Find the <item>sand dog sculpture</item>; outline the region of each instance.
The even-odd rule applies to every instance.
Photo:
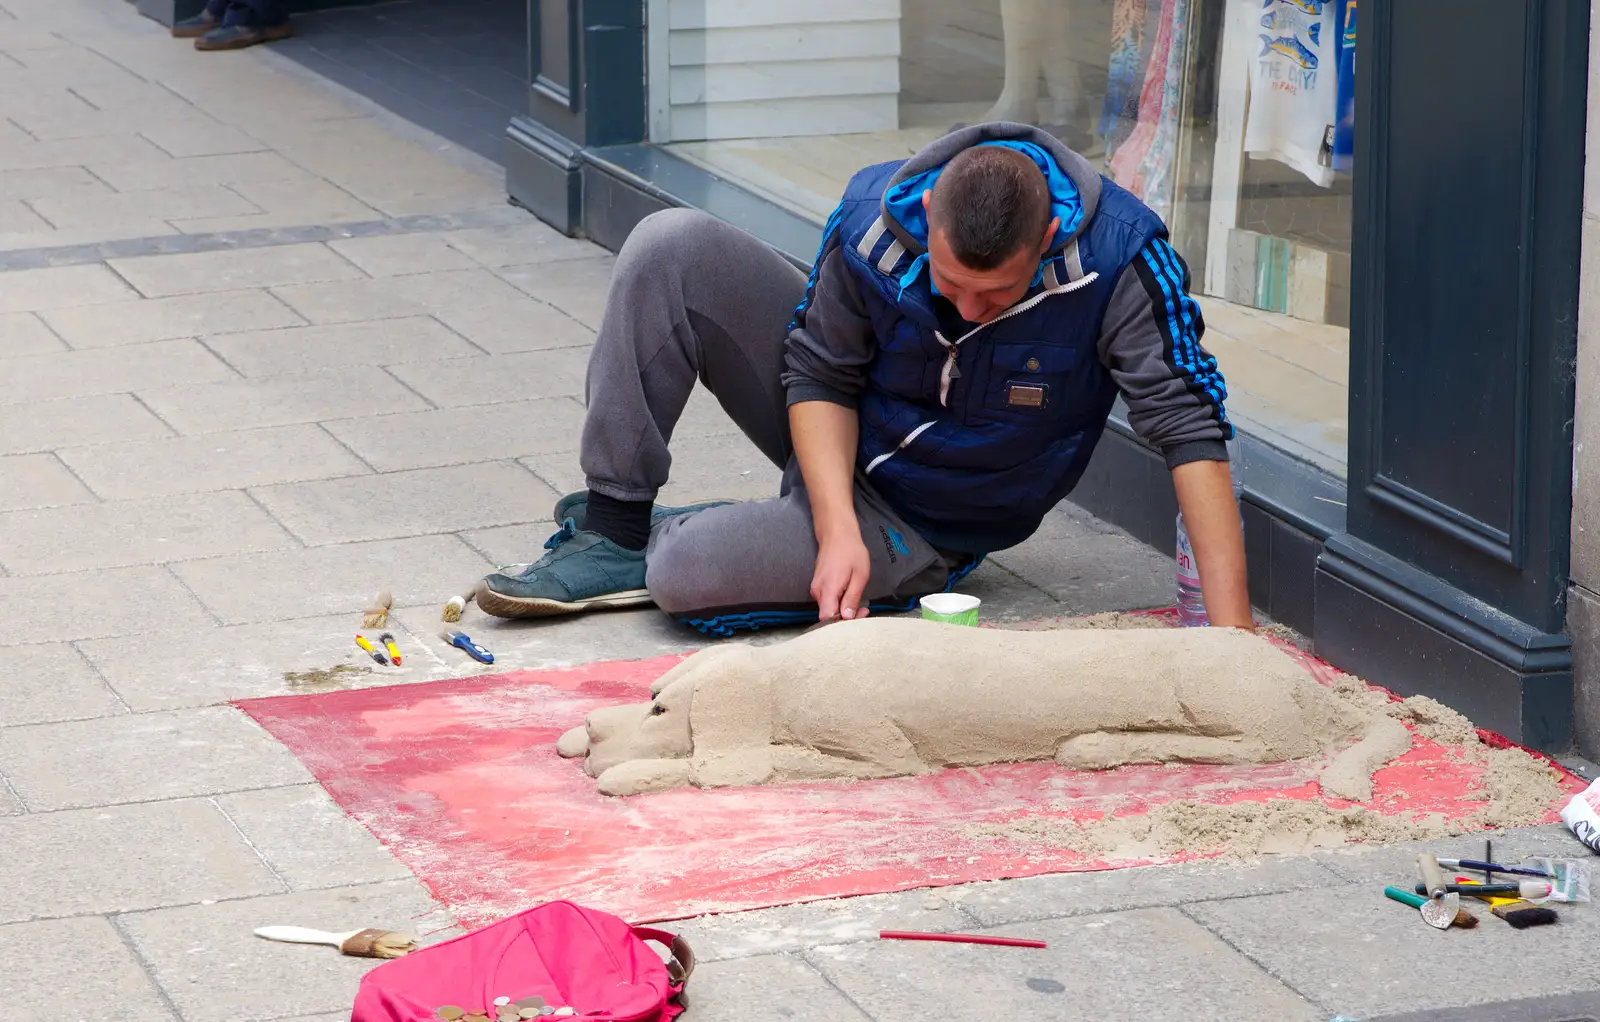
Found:
[[[1323,757],[1318,776],[1325,792],[1360,802],[1371,797],[1371,771],[1411,748],[1411,735],[1399,721],[1347,701],[1315,681],[1285,653],[1259,637],[1231,629],[1185,629],[1012,631],[970,628],[911,619],[871,619],[835,624],[771,646],[726,645],[699,651],[652,684],[652,703],[598,709],[556,743],[562,757],[585,757],[584,768],[605,795],[628,795],[685,785],[716,787],[788,780],[863,779],[922,774],[948,767],[1049,760],[1077,769],[1105,769],[1125,764],[1175,762],[1250,764]]]

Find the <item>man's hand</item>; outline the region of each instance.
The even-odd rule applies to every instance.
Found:
[[[821,621],[865,616],[861,601],[870,577],[869,556],[861,534],[853,503],[853,477],[860,423],[854,408],[823,401],[805,401],[789,407],[791,433],[808,494],[819,551],[810,592],[818,604]]]
[[[869,609],[861,603],[870,575],[869,553],[858,532],[854,531],[821,541],[810,593],[818,605],[820,621],[827,621],[839,618],[850,620],[866,617]]]
[[[1179,504],[1188,530],[1198,569],[1208,618],[1213,626],[1254,630],[1254,623],[1250,602],[1240,512],[1232,491],[1229,463],[1216,461],[1195,461],[1178,466],[1172,473]]]

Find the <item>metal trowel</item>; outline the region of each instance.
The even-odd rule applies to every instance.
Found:
[[[1447,892],[1444,876],[1436,856],[1420,852],[1416,859],[1419,873],[1430,900],[1420,908],[1420,914],[1425,922],[1436,929],[1445,930],[1451,926],[1460,908],[1460,893]]]

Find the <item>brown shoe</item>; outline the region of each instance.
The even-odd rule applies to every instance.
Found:
[[[199,50],[228,50],[239,49],[265,42],[279,41],[293,36],[292,22],[286,20],[280,24],[271,26],[259,26],[237,25],[216,27],[195,39],[195,48]]]
[[[198,14],[178,21],[171,27],[171,35],[175,38],[198,38],[218,27],[218,19],[207,10],[203,10]]]

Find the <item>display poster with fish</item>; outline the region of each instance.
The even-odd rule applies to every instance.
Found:
[[[1292,167],[1323,188],[1333,184],[1332,161],[1336,119],[1340,40],[1338,11],[1344,5],[1338,0],[1233,0],[1252,6],[1256,38],[1252,53],[1250,104],[1243,147],[1251,157],[1277,160]]]

